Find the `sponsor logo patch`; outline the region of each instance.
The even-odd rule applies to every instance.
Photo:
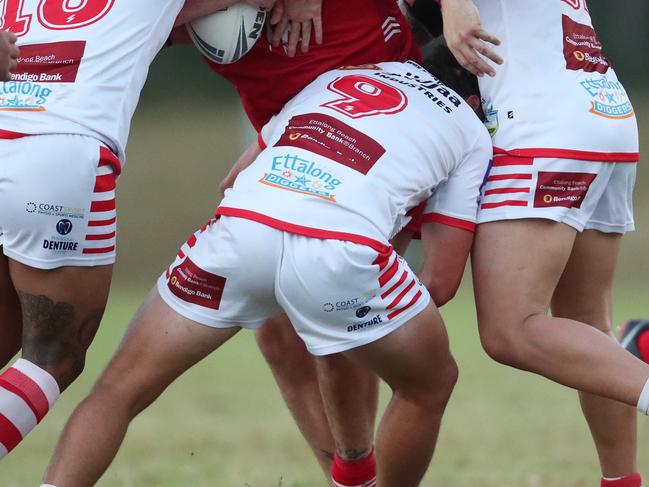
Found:
[[[173,269],[168,280],[168,287],[172,293],[182,300],[189,303],[216,310],[218,310],[221,302],[223,292],[226,282],[226,278],[206,271],[197,266],[192,260],[188,257]]]
[[[283,146],[301,148],[332,160],[366,175],[381,156],[385,153],[385,149],[373,139],[335,118],[320,113],[310,113],[292,117],[283,134],[275,145],[277,147]]]
[[[56,228],[57,232],[61,235],[67,235],[71,233],[73,226],[71,221],[67,219],[62,219],[57,222]]]
[[[383,323],[383,320],[380,314],[378,314],[366,321],[360,323],[352,324],[347,325],[347,331],[350,332],[359,331],[367,329]]]
[[[593,28],[587,25],[578,23],[574,21],[564,14],[562,18],[564,40],[564,54],[567,69],[578,71],[606,73],[610,66],[609,61],[603,57],[602,50],[602,46],[597,37]]]
[[[354,310],[358,313],[359,309],[373,298],[375,297],[375,293],[370,295],[356,297],[348,299],[344,299],[333,302],[328,302],[323,305],[323,310],[326,312],[330,312],[337,311],[335,312]],[[368,313],[370,308],[367,306],[364,307],[369,309],[361,316],[356,317],[363,317]]]
[[[534,198],[534,207],[540,208],[549,207],[557,207],[580,208],[592,182],[596,178],[596,174],[590,173],[546,172],[539,172],[537,185]]]
[[[65,41],[52,43],[25,45],[20,46],[20,55],[17,67],[11,76],[11,81],[0,83],[0,111],[45,111],[47,102],[53,92],[52,88],[48,87],[47,83],[72,83],[76,81],[78,71],[85,51],[86,41]]]
[[[334,191],[343,183],[342,179],[336,176],[330,165],[307,160],[294,155],[286,155],[282,156],[275,156],[272,161],[271,172],[265,173],[259,182],[266,185],[294,192],[317,197],[334,202],[336,201]]]
[[[585,89],[592,98],[591,105],[589,112],[596,115],[611,119],[624,119],[634,116],[634,109],[622,84],[618,81],[611,81],[606,76],[587,78],[579,84]]]
[[[493,109],[493,107],[491,107],[485,111],[485,126],[492,138],[498,131],[499,127],[498,110]]]
[[[66,219],[83,219],[85,215],[85,209],[66,206],[53,203],[33,202],[29,202],[26,204],[25,211],[29,214],[38,215],[53,216]]]

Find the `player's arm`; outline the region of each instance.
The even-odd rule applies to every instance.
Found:
[[[11,72],[17,67],[17,59],[19,56],[19,48],[16,46],[17,36],[9,31],[0,31],[0,81],[9,81],[11,77]]]
[[[312,33],[316,44],[322,44],[323,40],[322,18],[321,14],[322,8],[322,0],[278,0],[271,15],[271,23],[274,27],[272,42],[273,47],[278,47],[284,34],[289,28],[288,33],[287,55],[291,57],[295,56],[298,44],[301,44],[301,53],[306,54],[309,49]]]
[[[427,288],[433,300],[438,307],[442,306],[452,299],[460,285],[473,240],[474,235],[472,231],[436,222],[430,222],[422,224],[421,231],[423,262],[418,277]]]
[[[485,129],[480,125],[476,139],[461,161],[449,174],[447,180],[440,184],[426,203],[421,219],[422,223],[421,230],[422,248],[424,260],[419,275],[420,280],[426,285],[435,303],[440,306],[449,301],[455,294],[460,284],[472,245],[476,224],[481,187],[485,179],[492,153],[491,139]]]
[[[175,22],[175,26],[183,25],[196,19],[210,14],[228,7],[240,1],[241,0],[186,0],[184,5]],[[269,9],[273,7],[275,0],[244,0],[249,4]]]
[[[446,43],[460,64],[469,71],[478,76],[488,75],[495,76],[495,69],[486,62],[485,57],[497,64],[503,64],[502,58],[487,46],[489,44],[500,45],[500,40],[483,29],[478,10],[472,0],[441,0],[441,5]]]

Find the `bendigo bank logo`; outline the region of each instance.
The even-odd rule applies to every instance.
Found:
[[[168,288],[177,297],[186,302],[211,309],[218,310],[220,305],[226,281],[225,277],[210,273],[200,268],[187,257],[187,258],[172,270],[168,283]]]
[[[534,208],[555,207],[580,208],[592,182],[593,182],[597,174],[588,173],[549,172],[539,172],[537,185],[534,200]]]
[[[342,180],[332,174],[332,171],[319,163],[301,158],[296,155],[274,156],[272,161],[271,172],[267,173],[259,180],[262,184],[324,199],[329,201],[336,202],[334,191],[342,184]]]

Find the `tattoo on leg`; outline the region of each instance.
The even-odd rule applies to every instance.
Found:
[[[345,460],[350,461],[354,461],[362,459],[370,454],[371,449],[363,449],[361,450],[353,448],[350,448],[343,451],[338,449],[337,451],[340,457]]]
[[[18,291],[23,314],[23,356],[49,371],[54,375],[62,390],[73,382],[83,369],[85,361],[85,353],[94,337],[103,314],[103,309],[94,310],[85,316],[78,317],[75,308],[71,303],[61,302],[56,302],[44,295],[34,295]]]
[[[321,449],[320,451],[323,456],[329,460],[333,460],[334,456],[333,452],[330,451],[325,449]]]

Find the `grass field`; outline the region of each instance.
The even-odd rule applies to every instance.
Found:
[[[165,393],[162,398],[133,423],[122,450],[100,486],[142,487],[146,486],[305,487],[324,485],[319,469],[288,415],[272,379],[256,348],[251,333],[244,332],[184,376]],[[454,352],[461,369],[461,378],[446,415],[437,455],[424,485],[442,487],[589,487],[597,485],[598,471],[593,448],[584,422],[579,413],[575,393],[533,376],[496,365],[485,357],[478,342],[470,292],[465,287],[459,297],[444,310]],[[4,487],[37,486],[58,434],[70,412],[86,392],[116,346],[131,315],[147,290],[142,287],[131,288],[126,284],[116,288],[112,295],[107,316],[90,354],[88,366],[83,376],[62,398],[48,418],[15,452],[0,464],[0,484]],[[647,312],[647,287],[621,290],[617,296],[616,321]],[[641,469],[649,475],[649,420],[640,417]]]
[[[145,97],[144,109],[135,119],[125,177],[120,180],[120,253],[112,295],[103,325],[91,350],[85,374],[62,398],[52,413],[14,453],[0,463],[0,487],[37,487],[58,435],[72,409],[86,393],[115,348],[130,317],[162,267],[166,265],[186,236],[210,217],[218,201],[217,183],[240,151],[242,135],[231,102],[219,102],[214,111],[181,105],[159,106]],[[286,411],[272,379],[259,354],[250,333],[243,333],[187,374],[167,391],[163,398],[134,422],[121,452],[100,485],[132,487],[310,487],[324,485],[320,471]],[[471,294],[466,282],[462,292],[443,312],[462,374],[445,420],[437,454],[424,485],[439,487],[595,487],[599,477],[595,454],[574,393],[535,376],[496,365],[486,358],[478,342]],[[615,321],[649,314],[649,258],[649,195],[641,190],[649,181],[649,174],[641,167],[636,202],[639,231],[626,240],[616,297]],[[640,417],[640,469],[649,476],[649,420]],[[649,126],[649,103],[644,104],[641,133]]]

